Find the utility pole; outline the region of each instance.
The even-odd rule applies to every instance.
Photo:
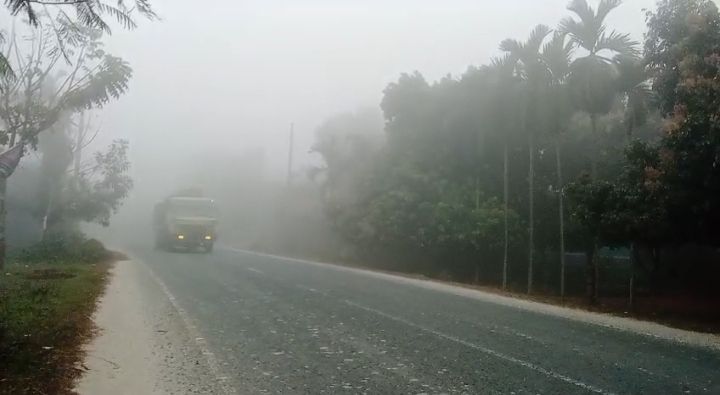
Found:
[[[289,139],[288,163],[287,176],[287,185],[290,186],[291,182],[291,178],[293,154],[293,150],[294,130],[294,123],[291,123]]]

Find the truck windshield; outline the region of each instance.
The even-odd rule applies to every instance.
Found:
[[[189,216],[216,217],[217,211],[215,204],[210,201],[173,201],[170,205],[170,210],[173,215]]]

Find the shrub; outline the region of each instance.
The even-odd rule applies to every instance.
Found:
[[[113,256],[111,252],[105,248],[101,242],[95,239],[87,239],[82,233],[65,233],[61,234],[51,234],[42,241],[30,247],[23,249],[16,258],[19,261],[30,263],[51,262],[65,262],[92,263],[105,262],[111,260]]]

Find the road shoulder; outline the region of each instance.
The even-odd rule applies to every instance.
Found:
[[[158,394],[207,392],[215,385],[208,375],[207,368],[201,364],[202,354],[189,340],[188,335],[161,292],[148,274],[144,263],[134,260],[117,263],[110,272],[111,278],[105,293],[94,316],[94,321],[99,330],[98,336],[87,346],[84,366],[87,370],[77,384],[75,391],[80,395]]]
[[[164,393],[163,388],[157,388],[156,378],[158,373],[156,370],[159,365],[158,356],[153,353],[152,339],[147,327],[142,308],[142,296],[137,283],[136,265],[133,261],[118,262],[110,271],[111,279],[105,294],[101,299],[93,320],[99,329],[99,335],[87,346],[85,366],[88,370],[78,384],[76,391],[81,395],[102,394],[149,394]]]

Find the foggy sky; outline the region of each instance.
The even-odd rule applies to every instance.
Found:
[[[159,22],[142,22],[137,30],[127,32],[117,28],[107,42],[109,51],[128,60],[135,71],[130,93],[101,113],[105,141],[118,136],[130,139],[137,189],[169,179],[162,175],[167,172],[182,172],[185,165],[178,161],[199,148],[208,152],[239,152],[250,147],[266,147],[270,169],[279,176],[285,172],[289,123],[296,124],[295,156],[299,162],[308,162],[307,152],[318,124],[329,115],[367,105],[377,106],[385,86],[404,72],[420,71],[431,81],[450,73],[458,76],[470,65],[481,65],[499,53],[498,43],[508,37],[524,40],[536,24],[544,23],[554,27],[561,18],[569,14],[565,9],[568,0],[419,0],[323,1],[153,0],[163,20]],[[655,0],[629,0],[608,17],[608,25],[641,40],[645,29],[643,8],[654,7]]]

